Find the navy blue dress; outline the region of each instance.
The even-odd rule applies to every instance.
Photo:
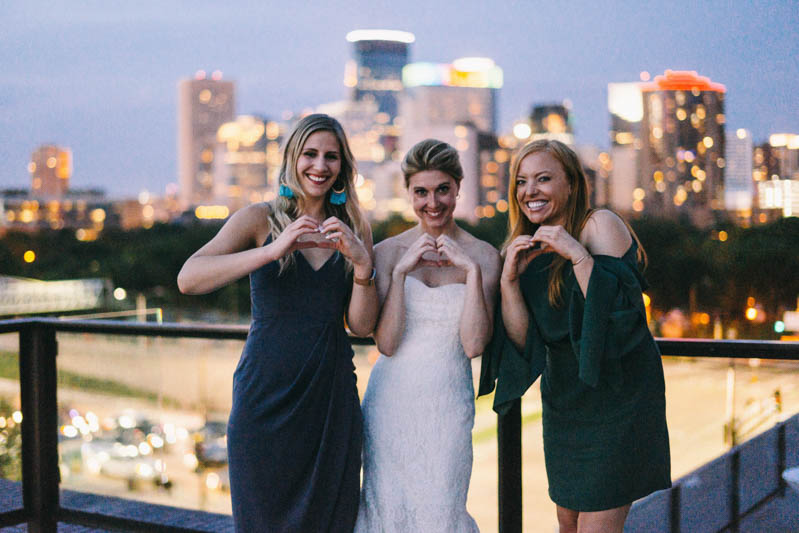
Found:
[[[346,271],[344,258],[337,252],[316,272],[301,253],[296,251],[294,266],[278,277],[279,263],[273,261],[250,274],[252,321],[247,340],[233,379],[233,403],[228,426],[228,454],[234,521],[238,532],[294,531],[299,532],[351,532],[357,517],[362,440],[362,420],[352,359],[353,353],[343,321],[352,281]]]

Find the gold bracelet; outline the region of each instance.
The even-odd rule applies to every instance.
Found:
[[[366,286],[373,286],[376,275],[376,271],[373,267],[371,275],[369,278],[359,278],[353,275],[353,279],[354,283],[359,285]]]
[[[576,266],[581,262],[587,258],[592,254],[588,253],[580,257],[576,262],[572,262],[573,267]]]

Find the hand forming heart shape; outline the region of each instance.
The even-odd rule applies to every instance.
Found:
[[[420,264],[424,266],[444,267],[449,266],[452,264],[437,244],[436,247],[436,252],[428,251],[422,254]]]

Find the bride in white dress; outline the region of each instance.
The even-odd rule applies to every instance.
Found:
[[[402,165],[410,201],[419,220],[418,225],[375,246],[378,294],[383,305],[374,337],[381,355],[373,368],[362,404],[364,419],[364,474],[356,532],[478,532],[478,527],[465,508],[472,467],[472,431],[474,420],[474,394],[470,359],[480,355],[491,337],[493,309],[501,266],[499,254],[490,244],[475,238],[455,224],[453,214],[463,174],[456,149],[441,141],[427,140],[416,144],[407,154]]]

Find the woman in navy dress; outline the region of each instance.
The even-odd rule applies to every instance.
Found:
[[[356,335],[365,336],[372,332],[379,309],[374,282],[371,232],[359,209],[354,189],[355,166],[344,132],[336,119],[315,113],[299,121],[288,138],[279,177],[279,194],[275,202],[251,205],[236,212],[213,239],[188,259],[177,279],[182,293],[205,294],[245,276],[250,275],[252,318],[250,332],[234,376],[232,408],[228,426],[228,451],[234,521],[238,532],[265,531],[352,531],[358,510],[362,433],[362,421],[350,344],[343,320]]]

